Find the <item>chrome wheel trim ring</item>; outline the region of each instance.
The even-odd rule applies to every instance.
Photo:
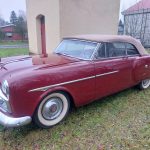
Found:
[[[63,120],[67,113],[69,109],[69,104],[67,99],[63,94],[59,93],[54,93],[48,96],[44,99],[43,100],[40,104],[38,109],[37,116],[38,114],[38,119],[40,122],[42,124],[46,126],[53,126],[57,124]],[[45,119],[45,118],[42,113],[43,109],[43,107],[49,99],[56,98],[56,97],[61,99],[63,107],[63,108],[61,112],[55,119],[51,120],[49,120]]]
[[[47,101],[44,105],[42,110],[42,114],[45,119],[48,120],[52,120],[57,118],[61,113],[63,109],[63,104],[61,99],[56,97],[57,98],[51,98],[48,100]]]
[[[145,89],[149,87],[150,85],[150,79],[145,79],[147,80],[143,80],[142,83],[142,87]]]

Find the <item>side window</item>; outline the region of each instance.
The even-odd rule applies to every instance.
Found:
[[[134,55],[139,55],[139,54],[138,50],[134,47],[136,46],[132,46],[134,45],[128,43],[127,46],[127,55],[131,56]]]
[[[119,42],[116,42],[112,43],[107,43],[106,46],[106,51],[107,57],[117,57],[126,56],[126,47],[125,43]]]
[[[105,50],[105,43],[102,43],[99,48],[97,52],[97,59],[101,58],[105,58],[106,57]]]

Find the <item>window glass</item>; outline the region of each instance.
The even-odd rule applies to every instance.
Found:
[[[139,53],[137,49],[135,48],[136,47],[131,44],[127,44],[127,54],[130,56],[134,55],[138,55]]]
[[[97,52],[97,58],[105,58],[106,57],[105,52],[105,45],[106,44],[102,43],[99,48]]]
[[[76,40],[66,39],[65,41],[64,39],[56,49],[55,51],[56,53],[69,56],[82,59],[90,59],[95,50],[97,46],[97,43],[85,41]]]
[[[107,43],[106,46],[107,44],[106,49],[107,57],[119,57],[127,55],[126,54],[126,47],[125,43],[117,42],[113,42],[115,43]]]

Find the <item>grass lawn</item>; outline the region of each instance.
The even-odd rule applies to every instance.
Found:
[[[64,149],[69,150],[73,149],[78,150],[85,150],[89,149],[94,150],[149,150],[150,148],[150,90],[142,91],[135,89],[130,89],[103,99],[86,106],[73,110],[65,121],[58,125],[50,129],[46,130],[39,129],[31,125],[24,127],[13,129],[6,130],[0,133],[0,149],[4,149],[33,150],[38,150],[40,149],[45,150],[49,149],[53,150],[58,149]]]
[[[24,48],[20,48],[22,49],[0,49],[0,57],[6,57],[20,55],[25,55],[29,53],[29,50]]]
[[[0,150],[9,150],[13,149],[18,150],[38,150],[40,149],[45,150],[49,149],[54,150],[60,149],[67,150],[116,150],[150,150],[150,89],[144,91],[140,91],[136,89],[132,88],[119,93],[108,97],[83,107],[77,109],[73,109],[65,121],[58,125],[50,129],[44,130],[36,128],[33,124],[23,127],[12,129],[7,130],[0,132]],[[0,50],[0,55],[7,56],[13,54],[5,51],[4,54]],[[27,53],[27,50],[19,50],[14,53],[16,56],[17,52]]]
[[[23,44],[28,44],[28,42],[24,41],[6,41],[8,42],[4,41],[6,42],[0,41],[0,45],[10,45]]]

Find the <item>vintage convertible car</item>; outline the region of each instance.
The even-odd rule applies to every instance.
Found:
[[[71,106],[73,105],[77,107],[87,104],[93,101],[133,86],[138,85],[140,89],[147,89],[150,85],[150,57],[139,41],[131,37],[123,36],[117,36],[85,35],[64,38],[53,54],[42,56],[43,55],[27,56],[22,56],[6,58],[1,59],[0,66],[0,82],[1,86],[0,91],[0,124],[6,127],[16,127],[28,124],[32,121],[41,128],[48,128],[57,124],[63,120],[67,115]]]

